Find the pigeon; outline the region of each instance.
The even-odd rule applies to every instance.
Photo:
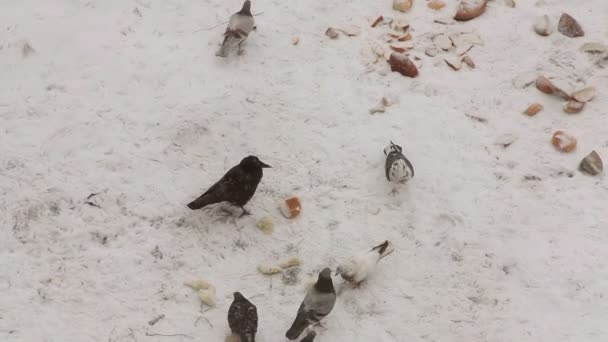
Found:
[[[312,331],[306,335],[306,337],[299,341],[302,342],[313,342],[316,336],[316,332],[314,331]]]
[[[253,16],[251,12],[251,0],[246,0],[243,4],[241,10],[230,17],[228,25],[224,34],[224,39],[221,49],[215,54],[220,57],[227,57],[230,50],[238,46],[238,54],[242,54],[242,48],[241,46],[255,26]]]
[[[203,194],[199,197],[187,205],[192,210],[200,209],[208,205],[223,202],[228,202],[233,205],[240,207],[244,211],[241,216],[250,214],[244,207],[253,196],[263,175],[263,169],[272,167],[262,162],[255,156],[248,156],[237,165],[232,168],[216,183]]]
[[[390,145],[385,148],[384,153],[386,156],[385,171],[387,180],[393,183],[405,183],[414,177],[414,170],[412,165],[408,159],[403,155],[401,146],[397,145],[390,141]]]
[[[286,337],[290,340],[296,340],[309,325],[318,323],[322,319],[330,313],[333,308],[336,301],[336,294],[331,277],[331,270],[326,268],[319,274],[317,282],[314,285],[308,292],[298,310],[297,315],[291,327],[286,333]]]
[[[344,280],[353,284],[358,285],[370,275],[380,260],[394,251],[392,243],[388,240],[373,248],[358,255],[355,255],[346,262],[338,266],[336,273],[337,275],[341,275]]]
[[[239,292],[233,292],[234,299],[228,311],[228,320],[229,326],[233,334],[239,336],[240,342],[255,342],[255,336],[257,331],[258,321],[258,316],[256,307]]]

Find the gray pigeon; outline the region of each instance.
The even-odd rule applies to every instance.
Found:
[[[387,156],[385,166],[385,171],[387,180],[393,183],[405,183],[414,177],[414,170],[412,165],[408,159],[403,154],[401,146],[397,145],[390,141],[390,145],[385,148],[383,153]]]
[[[270,166],[262,162],[256,156],[248,156],[237,165],[232,168],[216,183],[203,194],[186,206],[193,210],[200,209],[208,205],[223,202],[228,202],[233,205],[238,206],[243,210],[243,215],[250,213],[244,207],[253,196],[263,175],[263,168],[270,168]]]
[[[243,5],[241,10],[230,17],[228,25],[224,34],[224,39],[221,49],[215,54],[220,57],[227,57],[229,52],[235,47],[238,47],[238,54],[242,54],[242,44],[247,38],[250,32],[254,29],[255,25],[253,16],[251,12],[251,0],[246,0]]]
[[[297,315],[291,327],[286,333],[286,337],[290,340],[296,340],[309,325],[318,323],[322,319],[330,313],[333,308],[336,301],[336,295],[331,277],[331,269],[325,268],[319,275],[316,283],[308,292],[298,310]]]
[[[240,342],[255,342],[255,336],[257,332],[258,322],[258,316],[256,307],[239,292],[233,293],[234,299],[228,311],[228,320],[229,326],[233,334],[238,335],[240,339]]]

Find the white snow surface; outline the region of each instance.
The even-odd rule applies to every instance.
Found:
[[[515,9],[493,0],[484,15],[468,22],[442,26],[432,20],[452,14],[456,4],[437,12],[417,0],[409,14],[392,11],[392,1],[252,1],[257,27],[245,44],[245,55],[222,59],[215,56],[228,17],[241,8],[241,0],[3,0],[0,5],[0,341],[110,341],[222,341],[229,331],[226,316],[234,290],[249,296],[260,312],[258,342],[283,341],[305,292],[305,286],[323,267],[334,267],[356,252],[390,239],[396,248],[360,289],[343,288],[333,311],[318,330],[317,341],[531,341],[608,341],[608,184],[605,176],[589,177],[576,170],[579,161],[593,149],[608,163],[608,70],[595,65],[591,56],[577,50],[584,42],[608,42],[608,1],[519,0]],[[217,209],[191,211],[185,206],[249,153],[271,165],[247,208],[255,215],[224,219]],[[419,78],[412,79],[390,72],[383,61],[372,65],[370,47],[381,44],[387,25],[371,29],[370,23],[379,15],[410,20],[415,47],[412,54],[423,59]],[[478,68],[455,71],[423,54],[434,33],[476,30],[485,43],[469,51]],[[511,81],[523,72],[557,78],[573,90],[592,84],[599,94],[578,116],[562,112],[562,100],[541,93],[533,87],[516,90]],[[390,139],[402,146],[417,175],[394,196],[384,176],[384,147]],[[570,13],[584,27],[586,37],[571,39],[557,33],[541,38],[531,29],[535,18],[547,13],[555,26],[562,12]],[[258,263],[298,255],[304,260],[298,285],[284,285],[280,276],[264,276],[255,271]],[[207,279],[217,289],[217,307],[207,309],[184,281]],[[578,138],[578,147],[572,154],[559,153],[550,143],[552,132],[560,129]],[[301,197],[303,213],[294,220],[283,219],[276,204],[291,194]],[[323,34],[328,26],[361,26],[361,35],[331,40]],[[275,233],[265,236],[254,223],[266,214],[275,219]],[[381,114],[368,114],[384,95],[400,100]],[[521,114],[531,102],[542,102],[546,108],[533,118]],[[504,133],[518,137],[507,149],[493,142]],[[162,313],[166,316],[151,327],[147,322]],[[21,53],[26,42],[34,51],[25,57]],[[477,122],[464,114],[485,118],[488,122]],[[294,34],[301,39],[297,46],[291,44]]]

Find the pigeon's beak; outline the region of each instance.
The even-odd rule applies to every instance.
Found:
[[[260,161],[259,163],[262,168],[272,168],[271,166],[264,163]]]

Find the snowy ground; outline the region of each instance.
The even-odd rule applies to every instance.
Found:
[[[258,29],[247,43],[245,55],[224,60],[214,57],[224,26],[200,31],[224,21],[241,6],[240,0],[92,0],[3,0],[0,6],[0,124],[0,341],[221,341],[228,331],[226,313],[236,289],[254,300],[260,316],[259,342],[282,341],[300,303],[309,276],[353,254],[390,238],[397,248],[362,289],[343,291],[316,341],[608,341],[608,184],[605,177],[582,176],[576,169],[581,158],[594,149],[608,162],[608,73],[578,49],[586,41],[608,42],[608,3],[604,0],[518,1],[515,10],[495,0],[481,18],[449,26],[432,23],[451,11],[432,12],[419,0],[407,15],[414,31],[415,53],[424,59],[419,78],[410,79],[371,64],[368,52],[388,28],[369,28],[369,22],[378,15],[398,17],[389,0],[348,2],[253,0]],[[185,206],[248,153],[271,165],[249,207],[255,216],[223,221],[217,210],[191,212]],[[478,30],[486,45],[471,50],[477,69],[455,72],[423,55],[432,34],[452,30]],[[564,114],[561,101],[530,88],[515,90],[511,80],[524,71],[560,78],[575,88],[591,84],[598,88],[598,97],[579,115]],[[391,189],[384,178],[382,150],[390,138],[403,145],[417,175],[397,196],[387,195]],[[535,17],[548,13],[555,24],[563,11],[580,20],[587,36],[573,40],[556,33],[544,39],[530,29]],[[304,259],[301,284],[284,285],[280,276],[266,277],[256,273],[258,263],[294,255]],[[196,279],[210,280],[217,288],[217,307],[202,313],[197,295],[182,283]],[[275,204],[286,195],[300,195],[304,208],[301,217],[291,221],[281,218]],[[558,153],[548,141],[558,128],[578,137],[579,146],[573,154]],[[361,36],[331,40],[323,34],[329,25],[359,25]],[[255,226],[256,218],[270,214],[277,225],[274,235],[264,235]],[[384,114],[367,113],[386,94],[400,100]],[[521,114],[529,103],[542,102],[546,108],[532,119]],[[493,144],[504,133],[519,138],[507,150]],[[23,58],[22,49],[26,42],[36,51]],[[99,207],[84,204],[91,193],[100,193],[92,199]],[[152,327],[147,322],[162,313],[166,316]],[[484,117],[488,122],[476,122],[464,114]],[[299,46],[290,45],[294,34],[300,37]],[[166,338],[149,334],[185,334]]]

